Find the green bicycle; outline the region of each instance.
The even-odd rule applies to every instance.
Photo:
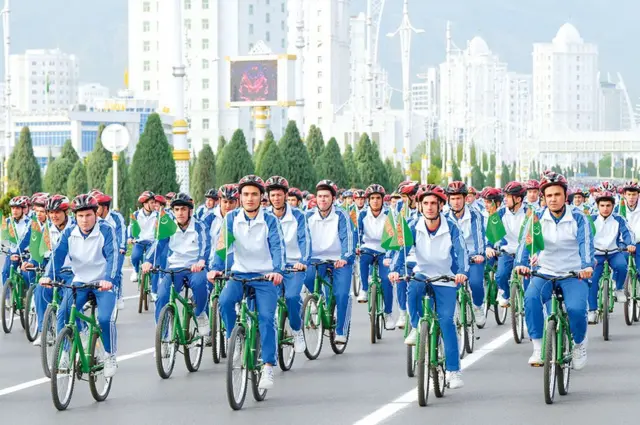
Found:
[[[149,301],[151,294],[151,280],[150,273],[140,273],[141,277],[138,284],[139,296],[138,313],[141,314],[143,310],[148,312],[149,306]],[[146,244],[143,248],[143,259],[146,257],[147,247]],[[134,243],[138,243],[135,240]],[[145,260],[141,260],[141,264],[142,262]]]
[[[45,376],[49,378],[51,377],[52,362],[55,343],[57,338],[57,314],[58,308],[62,301],[62,292],[57,286],[53,286],[53,291],[52,302],[48,305],[43,318],[41,347],[41,363]],[[72,271],[63,269],[62,273],[69,273]]]
[[[211,334],[211,341],[213,362],[216,364],[220,363],[221,359],[226,357],[227,353],[226,340],[226,327],[222,320],[219,305],[219,298],[223,288],[224,288],[224,279],[215,278],[213,285],[213,288],[210,295],[209,302],[209,315]]]
[[[22,327],[26,329],[26,323],[25,298],[28,285],[20,272],[19,267],[11,265],[9,278],[4,284],[0,297],[0,310],[3,312],[1,321],[3,330],[6,334],[11,333],[16,313],[18,313]],[[27,254],[20,254],[20,262],[27,260],[29,258]],[[13,255],[4,250],[1,252],[7,255]]]
[[[326,265],[333,265],[335,261],[329,260],[317,262],[312,264],[315,268],[314,291],[306,296],[303,305],[303,333],[305,338],[306,344],[305,354],[309,360],[316,360],[322,349],[324,333],[324,329],[328,330],[328,335],[331,347],[335,354],[341,354],[346,350],[350,335],[350,324],[346,337],[347,341],[343,344],[335,342],[336,335],[337,313],[335,298],[333,294],[333,277],[331,268],[327,268],[327,273],[328,279],[322,279],[318,271],[319,266]]]
[[[497,260],[495,265],[490,265],[488,261],[485,264],[484,280],[485,284],[485,289],[484,312],[485,317],[488,317],[489,310],[493,309],[496,323],[499,325],[503,325],[506,321],[507,313],[508,308],[502,307],[499,304],[497,299],[498,291],[498,287],[496,278],[497,268]],[[507,253],[503,251],[498,251],[496,258]],[[478,327],[483,329],[484,325]]]
[[[603,250],[596,248],[596,252],[605,256],[605,261],[603,267],[603,271],[599,283],[597,307],[597,316],[599,320],[602,320],[603,330],[603,337],[605,341],[609,341],[609,319],[611,314],[613,313],[615,301],[615,283],[612,277],[612,271],[608,259],[610,254],[624,251],[624,249],[618,248],[611,250]]]
[[[513,269],[510,281],[510,306],[512,331],[515,342],[519,345],[524,339],[524,328],[525,324],[524,307],[524,286],[522,277]]]
[[[471,354],[474,350],[475,344],[475,315],[474,317],[472,298],[468,281],[458,287],[457,294],[457,309],[455,318],[459,348],[459,356],[461,360],[465,355],[467,353]]]
[[[541,359],[543,360],[544,374],[543,382],[544,386],[544,396],[546,404],[553,404],[557,385],[559,395],[567,395],[569,390],[570,378],[572,363],[573,338],[570,329],[568,315],[564,304],[563,292],[558,282],[570,278],[578,277],[578,273],[572,272],[565,275],[552,277],[533,272],[530,276],[542,278],[550,282],[553,286],[551,301],[551,309],[546,318],[543,334]]]
[[[417,363],[416,356],[416,351],[414,346],[406,345],[406,370],[408,378],[413,378],[415,375],[415,371]],[[409,312],[407,310],[406,315],[406,325],[404,331],[403,339],[407,338],[412,329]]]
[[[638,274],[635,262],[634,255],[630,253],[628,263],[628,271],[625,283],[625,294],[627,295],[627,299],[625,303],[624,310],[625,323],[629,326],[640,319],[640,289],[638,286]]]
[[[164,270],[156,267],[151,270],[152,273],[159,273],[170,274],[172,282],[169,303],[163,307],[158,317],[155,339],[155,352],[156,366],[159,376],[164,379],[168,379],[173,371],[178,347],[182,346],[187,371],[195,372],[200,368],[204,346],[204,338],[199,333],[193,303],[190,298],[189,293],[188,277],[184,276],[184,297],[175,290],[175,275],[187,271],[191,271],[190,267],[181,268],[172,270]],[[182,305],[182,318],[180,314],[178,305]]]
[[[25,334],[29,342],[34,342],[38,336],[39,333],[38,328],[37,316],[35,304],[34,293],[37,284],[44,273],[45,268],[42,265],[37,267],[29,268],[28,271],[35,271],[35,277],[34,284],[29,285],[29,289],[27,291],[24,304],[26,308],[24,314]]]
[[[295,357],[293,330],[290,325],[289,318],[289,313],[286,304],[284,281],[281,285],[281,294],[278,300],[276,313],[278,328],[278,362],[279,366],[282,371],[289,371],[293,364]],[[286,268],[285,273],[294,273],[305,272],[302,270],[298,270],[291,268]]]
[[[356,297],[358,296],[361,290],[361,281],[360,272],[359,261],[355,260],[353,267],[352,278],[352,286],[353,296]]]
[[[73,299],[69,320],[65,328],[61,330],[57,337],[53,350],[55,354],[51,371],[51,392],[54,405],[59,410],[65,410],[71,401],[76,377],[80,380],[87,374],[91,394],[96,401],[100,402],[106,400],[111,389],[112,379],[104,377],[104,360],[108,354],[105,352],[102,331],[97,321],[95,312],[97,303],[93,294],[89,295],[89,302],[91,306],[89,315],[82,314],[77,308],[76,303],[78,290],[85,289],[99,289],[101,285],[94,283],[79,285],[68,285],[58,282],[51,282],[51,286],[70,289]],[[77,320],[87,323],[90,338],[88,350],[85,351],[77,324]]]
[[[370,318],[370,340],[372,344],[381,339],[385,324],[384,317],[384,299],[381,279],[379,275],[379,267],[378,262],[379,258],[385,255],[384,253],[373,253],[364,251],[360,251],[360,255],[369,255],[373,260],[371,268],[371,274],[369,279],[368,296],[368,310]]]

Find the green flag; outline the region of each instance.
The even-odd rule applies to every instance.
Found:
[[[526,247],[529,251],[531,255],[538,253],[544,249],[544,239],[542,233],[541,223],[539,221],[538,216],[534,214],[529,221],[530,224],[527,225],[527,233],[525,239]]]
[[[175,234],[177,230],[177,225],[173,219],[162,209],[156,223],[156,240],[163,240],[168,238]]]
[[[623,197],[620,202],[619,213],[619,215],[625,218],[627,218],[626,215],[626,205],[625,200]]]
[[[397,244],[396,231],[395,232],[396,227],[394,221],[392,212],[389,212],[385,221],[383,231],[381,243],[381,247],[387,250],[397,250],[400,248]]]
[[[226,217],[221,227],[216,246],[216,253],[221,259],[226,260],[227,254],[229,249],[235,240],[233,233],[228,231],[228,225]]]
[[[5,241],[13,244],[17,244],[17,233],[15,228],[15,224],[12,217],[7,220],[2,219],[2,226],[0,232],[0,238],[3,242]]]
[[[506,234],[506,230],[499,214],[496,209],[488,218],[486,230],[486,237],[490,244],[494,245],[503,238]]]
[[[403,215],[400,215],[396,224],[396,233],[395,242],[398,248],[403,247],[411,247],[414,243],[413,235],[409,227],[408,223]]]
[[[141,229],[139,224],[134,214],[130,212],[131,228],[131,235],[133,239],[137,239],[141,233]]]
[[[32,259],[40,264],[44,259],[44,255],[46,251],[46,244],[44,241],[43,231],[40,228],[40,226],[36,219],[31,224],[31,235],[29,243],[29,249]]]

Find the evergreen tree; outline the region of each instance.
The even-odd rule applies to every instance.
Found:
[[[489,169],[494,171],[494,175],[495,174],[496,164],[496,158],[495,153],[491,153],[489,160]]]
[[[440,141],[436,140],[432,140],[430,144],[430,163],[440,169],[442,169],[442,153],[440,147]]]
[[[49,165],[53,163],[54,159],[53,155],[52,150],[50,147],[49,149],[46,166],[48,170]]]
[[[475,144],[472,143],[471,145],[470,154],[470,163],[471,167],[478,165],[477,151],[476,150]]]
[[[101,124],[98,130],[98,136],[92,152],[88,156],[86,160],[86,169],[89,187],[93,189],[94,188],[104,191],[105,187],[105,179],[108,171],[112,168],[113,164],[112,154],[106,149],[104,147],[101,140],[101,135],[104,128],[104,124]]]
[[[495,187],[496,183],[495,178],[495,172],[496,171],[492,170],[488,172],[487,175],[485,179],[485,184],[486,186]]]
[[[472,174],[471,179],[472,185],[477,191],[481,191],[485,186],[485,177],[483,173],[481,171],[478,165],[474,165],[472,168]]]
[[[387,158],[384,163],[386,168],[389,182],[385,188],[389,194],[390,193],[393,192],[402,181],[404,181],[405,177],[403,174],[402,170],[398,165],[394,164],[390,158]]]
[[[464,155],[463,146],[461,143],[458,143],[456,149],[456,157],[454,158],[454,162],[457,162],[459,166],[460,165],[462,161]]]
[[[444,176],[443,178],[442,172],[440,168],[434,165],[431,165],[429,169],[429,173],[427,178],[429,183],[432,184],[441,184],[443,180]],[[413,180],[413,175],[412,178]]]
[[[117,163],[118,169],[118,210],[121,211],[126,220],[128,220],[128,215],[129,211],[134,209],[135,205],[133,201],[133,197],[130,188],[130,182],[128,172],[128,166],[126,160],[126,151],[122,151],[119,155]],[[105,193],[113,196],[113,168],[110,168],[105,178]],[[115,206],[115,202],[111,204]]]
[[[362,185],[367,186],[373,183],[384,185],[388,180],[384,166],[380,158],[377,146],[371,143],[368,135],[365,132],[361,137],[356,149],[355,158]]]
[[[306,143],[307,149],[312,162],[317,170],[317,165],[325,147],[324,141],[322,133],[320,129],[314,125],[311,125],[307,136]]]
[[[76,161],[76,162],[72,170],[67,183],[67,194],[70,200],[71,199],[75,198],[77,195],[88,192],[88,186],[86,170],[84,166],[82,161]]]
[[[344,187],[348,185],[349,181],[348,175],[340,151],[337,141],[332,137],[322,151],[321,155],[316,163],[317,180],[326,179],[330,179],[340,187]]]
[[[20,194],[29,196],[34,193],[42,190],[42,180],[41,171],[37,160],[34,154],[32,144],[30,132],[28,127],[23,127],[21,131],[18,143],[15,146],[9,158],[8,165],[8,177],[11,185],[18,190]]]
[[[176,166],[160,117],[157,113],[152,113],[148,119],[144,131],[140,137],[130,166],[129,173],[131,180],[131,190],[134,195],[148,190],[158,193],[179,192],[179,185],[177,181]]]
[[[505,184],[514,180],[515,180],[515,176],[512,175],[507,165],[503,163],[502,165],[501,178],[502,182]]]
[[[203,148],[200,152],[193,168],[193,177],[191,181],[191,194],[194,200],[198,202],[203,199],[206,192],[208,190],[216,187],[216,168],[215,170],[216,163],[214,154],[209,144],[205,144]]]
[[[264,155],[265,149],[268,144],[276,143],[274,137],[273,133],[269,129],[266,133],[264,141],[258,145],[258,147],[254,155],[254,161],[256,170],[260,169],[262,159]]]
[[[384,187],[388,187],[390,183],[389,182],[389,175],[380,154],[378,144],[375,140],[372,143],[372,153],[375,163],[375,168],[378,174],[375,180],[368,184],[376,183],[381,185]]]
[[[265,180],[272,176],[277,175],[284,176],[283,172],[285,168],[285,160],[281,153],[279,148],[272,135],[270,138],[265,138],[265,140],[262,144],[261,159],[256,168],[256,174],[260,176]]]
[[[44,178],[44,191],[53,194],[67,194],[67,183],[70,175],[75,165],[69,159],[60,157],[56,159],[51,163],[47,167]]]
[[[67,140],[63,146],[61,150],[61,152],[58,158],[67,158],[73,164],[75,164],[80,158],[78,154],[72,144],[71,140]]]
[[[243,131],[238,128],[234,133],[230,142],[225,147],[221,155],[222,158],[217,169],[217,176],[216,180],[219,185],[231,183],[237,183],[243,176],[254,173],[254,165],[250,154],[248,148]]]
[[[347,184],[344,186],[349,188],[354,187],[358,187],[361,185],[361,181],[360,176],[352,147],[348,144],[345,149],[345,151],[343,154],[343,162],[346,170],[347,176]],[[320,180],[322,177],[320,175]]]
[[[301,138],[295,121],[289,121],[284,135],[279,143],[280,152],[285,159],[284,168],[282,175],[287,178],[290,184],[303,190],[311,190],[315,188],[316,180],[315,171],[307,150]]]
[[[218,140],[218,143],[215,158],[216,156],[216,166],[217,174],[221,168],[223,153],[227,143],[225,138],[223,137],[225,136],[220,136]],[[218,183],[222,180],[216,175],[216,180]]]
[[[461,181],[462,179],[460,168],[456,162],[453,162],[452,165],[452,179],[455,181]]]
[[[489,167],[489,159],[487,154],[484,150],[482,153],[482,169],[486,171]]]

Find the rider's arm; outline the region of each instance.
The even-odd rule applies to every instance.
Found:
[[[450,233],[452,246],[451,245],[452,271],[456,274],[463,274],[468,276],[469,272],[469,255],[463,235],[458,226],[451,220],[449,220]]]
[[[339,220],[338,229],[338,237],[340,238],[341,246],[341,259],[346,261],[351,262],[355,254],[355,246],[357,237],[354,231],[354,227],[348,214],[343,209],[337,209],[335,210]]]
[[[595,253],[593,237],[591,233],[590,225],[584,214],[578,213],[574,213],[573,215],[577,225],[577,233],[578,249],[581,261],[582,270],[589,267],[594,267],[594,257]]]
[[[273,272],[283,274],[286,263],[286,250],[284,244],[283,234],[279,220],[272,214],[265,213],[265,221],[268,227],[268,231],[267,240],[273,266]]]
[[[198,235],[198,261],[202,261],[207,262],[209,258],[211,246],[210,245],[210,238],[206,238],[205,224],[196,220],[194,227]]]
[[[485,233],[484,221],[482,215],[478,212],[474,210],[471,211],[472,217],[472,222],[474,238],[474,248],[475,252],[469,254],[476,255],[485,255]]]
[[[56,246],[52,247],[52,251],[49,263],[47,265],[45,271],[45,276],[51,279],[60,274],[60,270],[68,253],[68,238],[75,226],[69,226],[63,231],[59,240]]]
[[[614,215],[614,219],[618,222],[619,228],[619,239],[623,243],[625,248],[628,246],[633,245],[634,238],[629,229],[627,220],[623,217],[618,215]]]
[[[145,262],[146,262],[163,267],[165,266],[168,255],[168,250],[169,242],[170,238],[166,238],[161,240],[154,240],[153,242],[147,251],[145,257]]]
[[[102,253],[106,261],[105,274],[103,279],[114,284],[115,282],[118,271],[117,266],[118,263],[117,258],[117,242],[115,233],[115,229],[105,222],[98,222],[99,229],[104,239],[104,243],[102,249]]]
[[[116,226],[116,233],[120,236],[119,241],[119,249],[126,250],[127,230],[124,219],[122,215],[118,213],[113,213],[114,219]]]
[[[357,224],[358,222],[357,230],[358,246],[362,246],[364,244],[363,240],[364,234],[364,219],[366,216],[366,211],[361,211],[358,215]]]
[[[311,252],[311,239],[308,225],[305,214],[298,210],[292,209],[292,212],[297,221],[297,237],[298,245],[301,255],[300,263],[308,265],[310,260]]]
[[[225,217],[216,235],[211,234],[216,238],[212,241],[211,256],[214,260],[210,260],[210,269],[216,271],[225,271],[225,265],[232,264],[226,260],[228,260],[230,246],[226,248],[226,253],[227,258],[222,258],[219,253],[217,246],[224,242],[219,240],[223,235],[222,226],[226,226],[227,234],[232,235],[233,233],[233,226],[234,220],[237,215],[239,210],[237,208],[236,210],[229,212]]]

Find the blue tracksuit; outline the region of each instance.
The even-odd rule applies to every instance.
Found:
[[[360,277],[363,291],[367,291],[369,284],[369,272],[374,260],[374,256],[378,256],[377,261],[379,276],[383,293],[385,313],[391,314],[393,306],[393,288],[388,278],[389,268],[383,264],[387,254],[381,245],[384,228],[388,214],[392,214],[389,210],[383,209],[376,218],[369,208],[359,213],[358,220],[358,230],[359,244],[361,252],[359,261],[360,271]],[[405,304],[400,304],[402,308]]]
[[[10,267],[19,267],[20,263],[16,262],[10,260],[10,256],[16,254],[23,254],[29,245],[31,230],[31,224],[32,220],[27,216],[23,216],[20,220],[16,222],[11,218],[5,218],[5,226],[9,227],[10,231],[15,231],[17,243],[10,243],[7,241],[4,242],[9,244],[9,255],[6,256],[2,272],[2,285],[10,277]],[[29,274],[23,272],[22,274],[26,281],[29,282]]]

